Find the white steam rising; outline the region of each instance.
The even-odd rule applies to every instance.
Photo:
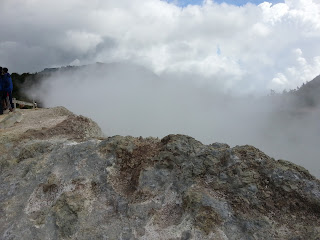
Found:
[[[222,83],[212,78],[208,85],[208,79],[194,74],[164,74],[158,75],[142,67],[127,63],[115,63],[113,64],[101,64],[82,67],[75,70],[57,72],[43,82],[40,88],[29,90],[32,95],[42,101],[46,107],[63,105],[77,114],[88,116],[97,122],[107,136],[118,135],[123,135],[163,137],[166,135],[179,133],[189,135],[207,144],[215,142],[225,142],[232,146],[250,144],[259,148],[276,159],[283,158],[304,166],[315,175],[320,176],[320,163],[317,159],[320,154],[318,145],[320,138],[320,127],[318,119],[320,111],[314,111],[310,113],[297,116],[284,113],[266,97],[242,96],[230,94]]]

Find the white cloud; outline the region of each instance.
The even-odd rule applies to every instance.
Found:
[[[102,39],[100,35],[85,32],[69,31],[67,31],[63,37],[61,39],[60,48],[67,52],[70,51],[80,55],[88,52],[95,49],[99,43],[100,44],[102,41]]]
[[[73,60],[70,64],[67,65],[72,66],[80,66],[81,64],[80,60],[78,59]]]
[[[273,25],[277,23],[277,22],[281,22],[284,17],[289,13],[289,5],[284,3],[279,3],[275,5],[272,5],[272,4],[268,2],[265,2],[259,5],[263,12],[263,20],[272,24]]]
[[[276,89],[274,88],[278,89],[280,87],[286,86],[288,82],[288,80],[284,74],[280,73],[278,73],[275,78],[273,78],[270,85],[270,89]]]
[[[308,60],[303,56],[302,50],[298,48],[293,50],[292,54],[295,58],[292,65],[287,67],[282,73],[277,73],[275,77],[274,77],[269,85],[270,89],[282,90],[287,89],[294,89],[301,86],[304,83],[311,80],[320,73],[320,56],[316,56]]]
[[[207,79],[218,79],[226,84],[225,89],[232,87],[241,92],[252,91],[260,92],[269,91],[270,81],[277,90],[288,88],[319,75],[317,62],[320,55],[320,3],[315,0],[287,0],[283,3],[273,4],[266,2],[259,5],[248,4],[241,7],[224,4],[218,4],[211,0],[206,1],[200,6],[188,6],[184,8],[158,0],[105,0],[86,1],[82,0],[58,0],[53,2],[48,0],[3,0],[0,12],[0,26],[2,30],[0,37],[0,54],[1,64],[20,72],[40,70],[46,67],[66,65],[77,59],[82,63],[98,62],[127,61],[140,64],[158,73],[175,72],[180,74],[193,72]],[[299,59],[291,52],[299,48],[304,56]],[[16,52],[7,43],[13,43],[18,46]],[[275,81],[280,75],[285,77],[287,81]],[[217,45],[222,53],[217,55]]]

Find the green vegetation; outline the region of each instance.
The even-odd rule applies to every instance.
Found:
[[[316,105],[320,103],[320,75],[309,82],[303,83],[301,87],[298,86],[296,89],[289,90],[289,91],[285,90],[281,93],[277,93],[273,90],[271,90],[269,96],[278,101],[278,103],[287,107],[290,105],[295,108],[301,109],[302,108],[312,108],[318,106]]]
[[[40,87],[42,81],[47,78],[51,76],[54,73],[58,71],[68,71],[78,67],[66,66],[68,67],[56,68],[49,68],[42,70],[44,71],[33,73],[22,73],[24,74],[12,73],[11,75],[14,87],[13,90],[13,97],[21,101],[31,102],[34,100],[37,102],[39,107],[41,107],[41,101],[38,99],[33,99],[28,92],[28,88],[29,89],[35,86]]]
[[[25,91],[28,86],[28,82],[30,84],[34,84],[39,81],[37,81],[38,77],[37,73],[33,74],[28,73],[24,73],[20,75],[16,73],[12,73],[11,75],[13,82],[14,86],[13,91],[13,96],[19,100],[24,101],[32,101],[32,99],[29,99],[31,98],[27,96],[26,91]]]

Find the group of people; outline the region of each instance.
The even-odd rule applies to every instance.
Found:
[[[13,85],[11,76],[8,72],[8,68],[4,68],[0,67],[0,74],[1,72],[0,79],[0,115],[2,115],[6,110],[13,111],[14,107],[12,100],[12,95]]]

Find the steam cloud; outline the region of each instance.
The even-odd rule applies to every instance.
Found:
[[[46,107],[63,105],[77,114],[88,116],[97,122],[107,136],[118,135],[125,135],[162,137],[166,135],[179,133],[189,135],[206,144],[217,142],[225,142],[232,146],[249,144],[257,147],[269,155],[277,159],[286,159],[303,166],[316,176],[320,176],[318,157],[320,153],[318,145],[320,138],[320,127],[318,123],[319,110],[315,110],[309,113],[300,115],[292,115],[285,113],[269,98],[258,96],[249,96],[230,93],[220,81],[212,79],[210,85],[205,77],[194,74],[175,74],[171,73],[157,74],[143,67],[129,63],[114,63],[112,64],[97,64],[79,68],[71,71],[58,71],[49,78],[45,80],[41,86],[30,90],[30,94],[42,101]]]

